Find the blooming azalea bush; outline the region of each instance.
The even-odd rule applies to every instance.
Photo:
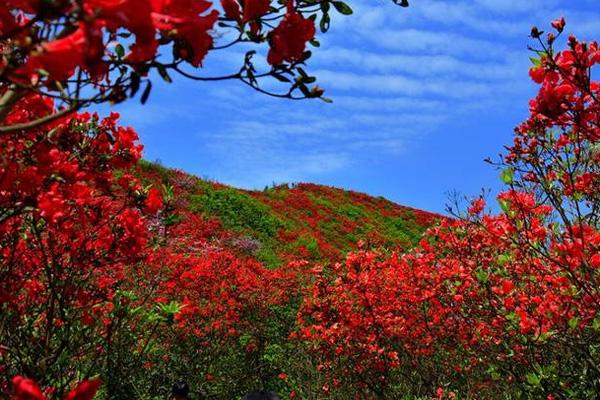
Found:
[[[241,397],[248,388],[267,384],[279,384],[285,357],[291,350],[287,337],[291,333],[299,300],[300,281],[304,275],[304,263],[294,263],[285,268],[270,270],[252,258],[239,255],[220,245],[230,235],[212,221],[190,213],[183,213],[179,222],[173,224],[159,246],[150,252],[143,265],[135,270],[136,276],[130,275],[130,300],[137,310],[146,304],[155,309],[148,311],[134,311],[136,315],[128,320],[129,332],[120,332],[113,366],[114,372],[106,372],[117,385],[112,393],[120,398],[131,396],[151,397],[158,393],[166,395],[172,382],[184,378],[189,381],[193,391],[225,398]],[[127,381],[136,381],[136,388],[119,385]],[[138,325],[152,333],[137,332]],[[128,313],[134,312],[129,305]]]
[[[15,400],[45,400],[47,398],[38,386],[33,380],[20,376],[16,376],[12,381],[14,388],[14,396]],[[94,379],[92,380],[86,380],[81,382],[64,397],[64,400],[91,400],[95,395],[101,383],[100,379]]]
[[[0,375],[0,392],[3,398],[12,393],[19,398],[61,397],[77,382],[88,388],[89,376],[102,375],[104,385],[100,393],[107,398],[131,398],[140,394],[139,386],[122,384],[158,342],[156,338],[163,327],[179,329],[180,335],[199,332],[205,335],[223,326],[234,332],[238,323],[247,328],[249,320],[240,318],[279,304],[273,296],[287,291],[293,281],[267,271],[261,265],[205,245],[196,232],[192,237],[213,262],[204,264],[193,251],[194,260],[178,259],[169,230],[183,218],[190,220],[173,229],[184,236],[183,228],[198,221],[173,212],[173,187],[146,187],[135,180],[132,169],[142,154],[134,130],[117,126],[116,114],[102,120],[95,115],[75,113],[93,103],[120,102],[141,92],[142,104],[148,99],[155,74],[170,83],[174,74],[195,80],[237,79],[258,91],[285,98],[318,98],[324,93],[301,67],[310,56],[307,45],[317,46],[315,20],[324,33],[330,24],[330,9],[347,15],[353,11],[342,1],[222,1],[220,6],[205,0],[49,0],[13,0],[0,3],[0,226]],[[240,43],[267,47],[268,69],[259,72],[252,62],[257,50],[248,51],[239,70],[220,76],[203,76],[195,74],[209,52]],[[275,292],[261,293],[248,285],[261,283],[267,274],[279,284]],[[272,77],[288,88],[281,92],[266,92],[259,81]],[[224,308],[219,305],[221,289],[240,296]],[[190,280],[210,273],[214,274],[213,286],[199,286]],[[67,398],[93,398],[98,380],[93,391],[68,393]],[[195,266],[185,277],[174,273],[183,265]],[[228,274],[218,275],[217,267],[228,267]],[[166,255],[173,256],[164,264],[155,264]],[[249,272],[246,277],[234,271],[244,268]],[[248,311],[246,302],[260,307]],[[235,293],[238,285],[249,292]],[[201,223],[206,231],[215,225]],[[182,322],[183,315],[190,317],[187,325]],[[185,290],[173,290],[181,283]],[[162,253],[160,247],[173,246]]]
[[[45,384],[52,383],[58,396],[75,379],[84,367],[95,370],[88,355],[106,350],[104,342],[110,334],[114,298],[129,268],[143,259],[149,237],[144,214],[155,212],[161,201],[140,186],[130,174],[116,174],[133,166],[140,157],[141,147],[133,130],[117,126],[116,114],[102,120],[91,114],[79,114],[55,120],[42,128],[0,135],[2,157],[0,163],[0,309],[0,370],[7,383],[15,373],[22,373]],[[52,101],[39,95],[30,95],[21,98],[7,118],[9,122],[17,123],[55,112]],[[52,380],[61,375],[60,383]]]
[[[509,187],[497,197],[502,213],[490,215],[482,198],[474,199],[466,214],[457,214],[457,219],[444,221],[425,235],[419,247],[407,255],[386,257],[371,252],[353,255],[320,280],[301,311],[299,338],[310,343],[330,381],[323,389],[347,393],[348,389],[369,396],[395,398],[400,391],[432,395],[453,389],[470,396],[496,398],[500,392],[508,396],[542,398],[592,398],[600,388],[599,360],[600,308],[599,287],[600,249],[599,203],[600,183],[600,84],[590,76],[600,61],[600,50],[597,42],[583,43],[570,35],[567,50],[557,51],[552,47],[566,26],[563,18],[552,23],[554,31],[545,35],[536,28],[531,32],[541,45],[530,75],[541,87],[538,95],[530,102],[531,117],[516,129],[514,143],[500,162],[502,179]]]
[[[141,92],[141,101],[146,102],[151,90],[151,78],[156,74],[169,83],[174,74],[197,81],[236,79],[261,92],[284,98],[321,98],[324,90],[311,84],[317,79],[309,75],[301,67],[311,54],[306,45],[317,46],[315,21],[319,22],[321,32],[329,30],[332,10],[348,16],[353,10],[342,1],[272,0],[222,0],[218,6],[207,0],[88,0],[84,2],[71,0],[10,0],[0,4],[0,122],[4,119],[16,101],[26,93],[39,93],[60,100],[60,111],[35,122],[27,121],[27,126],[39,124],[93,103],[120,102]],[[200,68],[209,52],[229,48],[239,44],[252,44],[256,49],[247,51],[239,69],[214,76],[197,75],[194,69]],[[252,61],[258,51],[265,45],[268,49],[266,60],[270,67],[259,71]],[[282,86],[279,91],[271,92],[264,90],[260,82],[271,77]],[[21,124],[12,126],[2,124],[0,131],[18,130],[25,126]]]

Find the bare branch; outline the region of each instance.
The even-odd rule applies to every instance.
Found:
[[[16,131],[32,129],[39,127],[45,124],[61,118],[66,116],[77,111],[81,108],[81,105],[75,103],[75,105],[60,111],[56,113],[50,114],[46,116],[26,123],[22,123],[5,126],[0,126],[0,134],[4,134],[11,133]]]

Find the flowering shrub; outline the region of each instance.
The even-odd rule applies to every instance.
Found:
[[[46,396],[42,392],[35,382],[21,376],[17,376],[13,378],[12,383],[14,387],[14,400],[46,400]],[[87,380],[80,383],[64,397],[64,400],[91,400],[96,393],[101,383],[100,379],[95,379],[93,380]]]
[[[247,298],[245,293],[226,311],[217,306],[219,285],[229,285],[232,293],[239,283],[233,271],[247,267],[250,283],[257,284],[270,273],[256,262],[241,262],[214,243],[199,241],[203,234],[229,240],[214,220],[200,223],[192,216],[178,214],[175,192],[195,183],[183,180],[171,185],[142,186],[133,176],[142,152],[134,130],[117,126],[115,114],[101,121],[96,115],[75,113],[91,103],[118,103],[141,92],[142,104],[149,98],[153,73],[170,83],[173,73],[195,80],[237,79],[259,91],[283,98],[321,98],[323,90],[311,84],[316,80],[299,67],[311,56],[306,44],[317,46],[315,22],[319,17],[322,33],[329,28],[331,3],[343,15],[352,11],[344,2],[323,2],[251,0],[221,2],[223,14],[207,0],[43,0],[11,0],[0,3],[0,245],[0,397],[7,397],[9,392],[24,398],[62,397],[73,383],[97,374],[103,375],[104,387],[99,393],[107,398],[130,398],[139,395],[139,387],[120,384],[147,358],[163,325],[173,328],[175,316],[199,309],[209,301],[215,306],[209,314],[193,321],[199,326],[228,322],[232,330]],[[187,243],[186,251],[199,246],[215,263],[204,264],[196,258],[194,264],[203,265],[198,274],[227,265],[230,271],[211,287],[196,287],[182,277],[156,274],[173,272],[184,262],[173,252],[180,245],[171,239],[171,226],[177,234],[188,234],[183,228],[195,223],[204,229],[191,236],[200,243]],[[240,43],[269,46],[268,69],[261,72],[252,63],[256,50],[247,51],[242,66],[236,73],[214,77],[197,76],[190,69],[200,67],[208,52]],[[282,92],[266,92],[258,82],[268,77],[290,85]],[[187,286],[187,299],[161,278],[166,276]],[[85,395],[67,393],[67,398],[92,398],[97,387]],[[164,254],[173,255],[163,266],[154,264]],[[178,320],[177,329],[189,334],[189,327]],[[216,29],[223,29],[225,36],[213,34]],[[223,43],[216,43],[217,36],[224,36]],[[162,253],[161,246],[173,246]]]
[[[514,143],[500,162],[502,179],[509,187],[497,197],[502,213],[489,215],[483,198],[474,199],[467,213],[429,230],[416,250],[404,256],[383,257],[375,253],[356,253],[319,280],[301,311],[299,337],[310,343],[331,383],[323,389],[353,390],[368,396],[395,398],[402,391],[432,395],[446,386],[474,396],[495,397],[500,392],[537,397],[591,398],[600,390],[599,357],[600,304],[599,299],[600,235],[599,223],[600,163],[600,101],[600,86],[590,75],[600,60],[600,50],[597,42],[583,43],[571,35],[566,51],[555,51],[552,46],[565,27],[563,18],[552,23],[554,30],[544,37],[536,27],[532,33],[542,47],[530,75],[541,87],[539,93],[530,103],[531,117],[516,129]]]
[[[153,334],[145,341],[134,340],[131,344],[136,349],[137,363],[143,366],[144,372],[130,371],[121,379],[127,379],[134,375],[145,384],[142,390],[150,396],[181,377],[189,377],[194,390],[205,391],[226,398],[241,397],[245,391],[261,382],[276,381],[281,367],[276,361],[264,362],[267,357],[281,356],[294,322],[293,304],[298,304],[300,282],[304,264],[291,264],[286,268],[270,270],[257,261],[247,257],[239,257],[231,251],[213,244],[228,235],[224,232],[222,236],[213,223],[193,214],[185,213],[181,221],[173,226],[165,240],[146,260],[143,276],[134,278],[139,286],[135,292],[160,309],[174,311],[165,325],[158,318],[152,328]]]
[[[237,248],[244,253],[250,255],[254,255],[260,250],[261,246],[260,241],[247,237],[243,237],[245,238],[241,238],[233,240],[232,245]]]
[[[23,121],[18,125],[2,124],[0,131],[13,131],[42,124],[49,119],[58,118],[93,103],[120,102],[141,92],[141,101],[146,102],[152,89],[150,77],[154,71],[167,82],[172,82],[172,74],[199,81],[236,79],[261,92],[284,98],[321,98],[324,91],[313,84],[317,78],[308,75],[301,67],[312,53],[306,50],[308,42],[317,47],[315,21],[319,20],[322,33],[329,29],[331,4],[341,14],[352,14],[351,8],[341,1],[267,0],[220,0],[222,11],[209,0],[87,0],[83,2],[72,0],[10,0],[0,4],[0,83],[3,95],[0,99],[0,123],[4,120],[16,101],[27,93],[34,92],[60,99],[60,111],[35,121]],[[210,51],[229,48],[238,44],[253,44],[256,49],[247,51],[240,70],[218,76],[199,76],[192,69],[199,68]],[[267,46],[269,68],[259,71],[253,63],[253,58],[261,46]],[[280,84],[279,91],[269,92],[259,83],[270,77]]]
[[[125,174],[117,177],[115,171],[127,169],[140,158],[141,146],[136,143],[137,135],[130,128],[117,127],[117,115],[101,120],[95,115],[79,114],[52,122],[42,128],[1,135],[0,184],[0,341],[0,370],[8,383],[13,374],[23,372],[45,384],[57,373],[64,378],[55,388],[58,396],[76,376],[76,365],[90,363],[83,356],[91,352],[102,351],[102,343],[111,325],[110,315],[115,294],[129,267],[142,259],[148,238],[143,212],[155,212],[161,204],[160,197],[151,189],[148,196],[131,175]],[[17,123],[53,113],[52,102],[39,95],[30,95],[22,98],[7,117],[7,121]]]

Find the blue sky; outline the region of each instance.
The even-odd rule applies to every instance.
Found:
[[[329,33],[318,36],[322,46],[314,51],[308,70],[318,77],[318,82],[334,101],[333,105],[317,101],[292,102],[265,97],[236,82],[202,83],[176,79],[173,84],[162,83],[156,86],[148,103],[144,107],[134,100],[119,106],[123,122],[136,128],[145,146],[145,158],[238,187],[260,189],[275,182],[315,182],[380,195],[402,204],[442,213],[450,191],[476,196],[482,188],[499,189],[498,172],[483,162],[484,158],[497,156],[504,145],[510,143],[513,127],[526,117],[528,100],[536,92],[528,77],[528,35],[532,24],[545,28],[551,19],[564,15],[568,21],[567,30],[585,39],[600,38],[600,0],[413,0],[409,9],[398,8],[389,0],[348,0],[355,12],[352,16],[335,18]],[[234,72],[241,63],[243,51],[237,50],[210,54],[206,61],[206,72]]]

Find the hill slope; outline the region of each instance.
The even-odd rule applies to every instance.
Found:
[[[443,217],[436,214],[398,205],[383,198],[326,186],[305,183],[280,185],[260,191],[243,190],[198,178],[180,171],[165,168],[149,162],[142,162],[139,166],[138,173],[144,184],[163,188],[164,193],[172,193],[171,205],[175,213],[193,212],[213,221],[221,232],[220,241],[240,252],[256,258],[269,266],[276,266],[282,262],[300,258],[318,261],[337,261],[347,252],[360,246],[407,249],[416,243],[423,231]]]

